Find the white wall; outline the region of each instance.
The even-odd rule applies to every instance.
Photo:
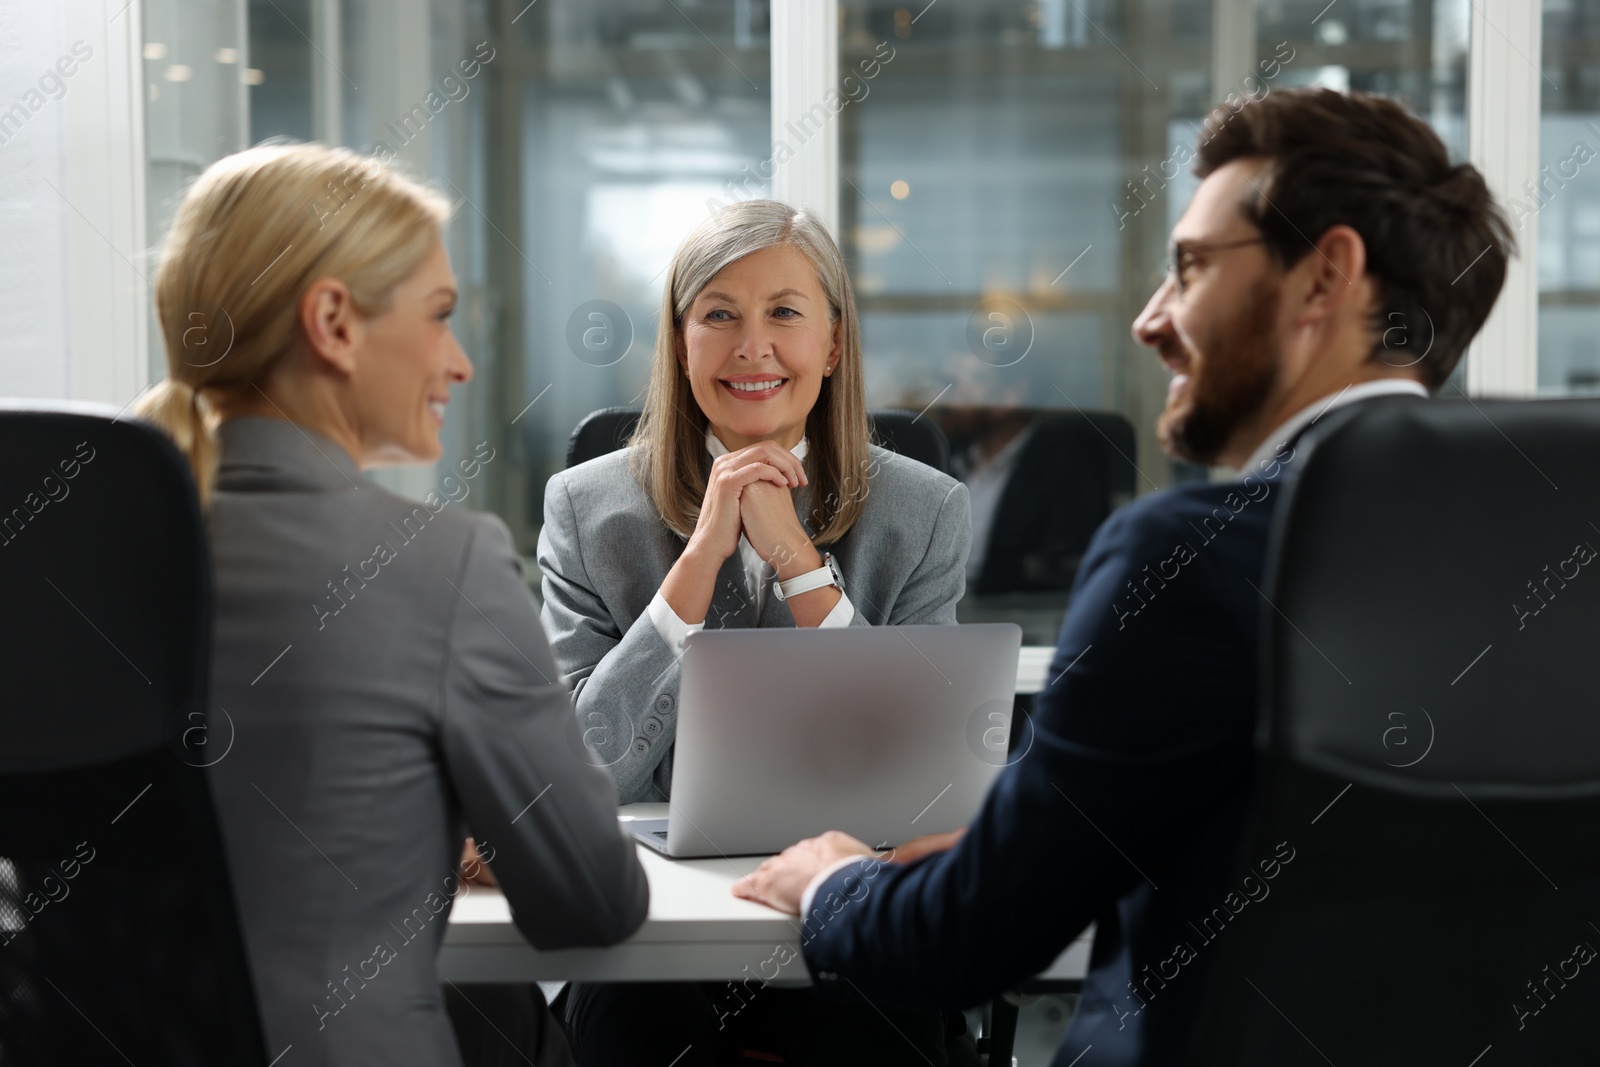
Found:
[[[0,247],[0,396],[69,397],[124,405],[148,382],[145,333],[148,320],[143,199],[145,173],[139,59],[140,0],[0,0],[0,233],[6,236]]]
[[[32,102],[44,101],[36,113],[27,107],[26,94],[67,49],[60,11],[53,3],[8,2],[0,4],[0,114],[20,103],[28,114],[18,131],[14,114],[0,132],[0,227],[4,238],[0,253],[0,396],[61,397],[69,395],[70,368],[68,354],[67,205],[45,182],[65,190],[65,98],[53,101],[41,91]],[[68,96],[82,88],[76,76],[65,80]]]

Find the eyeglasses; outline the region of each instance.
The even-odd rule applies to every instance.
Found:
[[[1264,235],[1232,241],[1202,244],[1175,243],[1169,247],[1167,261],[1167,275],[1172,279],[1177,290],[1180,294],[1187,290],[1183,270],[1186,265],[1185,256],[1228,250],[1252,245],[1266,243]]]

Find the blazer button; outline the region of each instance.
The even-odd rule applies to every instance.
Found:
[[[649,738],[653,739],[657,737],[662,733],[663,725],[659,719],[653,716],[649,716],[642,721],[641,728],[643,733]]]
[[[675,702],[673,697],[669,694],[660,694],[656,700],[655,705],[656,710],[663,713],[671,711]]]
[[[636,754],[642,755],[647,753],[651,743],[643,737],[634,738],[632,749]]]

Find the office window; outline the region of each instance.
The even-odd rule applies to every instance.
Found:
[[[765,0],[712,0],[676,5],[655,0],[384,0],[249,0],[240,13],[152,0],[145,7],[151,243],[158,246],[185,184],[217,158],[269,138],[324,141],[371,152],[380,142],[395,151],[398,164],[446,194],[457,205],[447,241],[463,297],[454,327],[477,372],[472,385],[456,391],[446,422],[442,470],[486,441],[495,451],[469,505],[498,512],[510,523],[520,549],[531,554],[540,524],[544,483],[564,462],[566,440],[579,417],[599,407],[638,402],[648,374],[662,274],[680,239],[708,213],[707,202],[770,153],[769,17]],[[428,469],[401,468],[371,475],[391,489],[421,497],[437,480]],[[165,373],[159,332],[152,329],[152,380]]]
[[[213,161],[248,144],[250,80],[258,75],[250,63],[247,21],[238,5],[205,5],[197,9],[181,0],[147,0],[143,7],[142,48],[145,145],[145,200],[149,245],[158,249],[186,185]],[[165,378],[167,366],[159,322],[152,307],[149,317],[149,382]],[[154,266],[153,258],[140,268],[150,277]]]
[[[254,0],[238,5],[196,5],[177,0],[149,0],[142,6],[146,92],[147,215],[150,247],[158,250],[187,184],[218,158],[269,139],[316,140],[372,152],[380,142],[394,150],[397,164],[447,194],[459,205],[447,241],[463,297],[454,328],[490,386],[459,393],[445,428],[443,465],[451,466],[485,439],[501,449],[504,435],[491,436],[492,385],[499,361],[493,357],[494,289],[483,252],[490,229],[469,205],[483,201],[488,163],[483,136],[494,35],[479,3],[429,3],[425,0]],[[372,474],[376,482],[420,498],[437,484],[429,469],[396,469]],[[166,362],[159,326],[152,315],[150,380],[165,376]],[[494,508],[497,495],[493,481],[483,478],[477,506]],[[474,76],[463,76],[462,62],[474,63]]]
[[[1600,144],[1600,5],[1590,0],[1544,0],[1539,171],[1534,186],[1523,190],[1506,205],[1520,233],[1537,226],[1539,308],[1538,390],[1545,395],[1600,395],[1600,351],[1593,342],[1600,325],[1600,179],[1596,175]]]
[[[147,0],[145,16],[150,240],[157,244],[183,183],[221,155],[272,136],[395,149],[401,163],[445,192],[457,206],[449,243],[464,297],[456,328],[478,372],[446,418],[446,464],[487,441],[496,451],[469,504],[502,514],[524,553],[534,550],[546,478],[563,465],[566,438],[581,415],[607,405],[637,403],[648,374],[662,274],[674,247],[718,199],[770,194],[759,174],[778,143],[838,139],[839,234],[860,299],[870,403],[925,411],[951,435],[965,477],[1042,423],[1097,411],[1122,422],[1093,424],[1106,465],[1123,467],[1097,507],[1209,472],[1168,461],[1153,436],[1168,377],[1153,355],[1130,340],[1129,325],[1161,277],[1167,234],[1197,184],[1185,166],[1208,106],[1223,97],[1310,84],[1385,92],[1405,97],[1464,159],[1470,0],[1280,0],[1222,5],[1209,0],[840,0],[838,98],[797,116],[772,116],[771,16],[766,0],[385,0],[251,0],[236,6],[179,11],[178,0]],[[962,618],[1017,618],[1031,641],[1050,642],[1089,526],[1035,553],[1003,502],[1004,479],[975,495],[991,512],[981,535],[1019,557],[1009,576],[974,569]],[[1578,388],[1600,365],[1577,340],[1600,288],[1600,251],[1588,250],[1582,175],[1539,213],[1544,240],[1545,342],[1541,373]],[[1585,14],[1594,4],[1548,0],[1547,47],[1574,57],[1546,85],[1546,121],[1583,125]],[[432,470],[379,472],[383,484],[419,496],[434,486]],[[1026,494],[1061,494],[1060,464],[1055,482],[1033,473]]]
[[[1208,0],[938,0],[844,0],[840,46],[841,88],[852,101],[840,111],[841,238],[857,280],[873,403],[924,409],[945,427],[968,471],[1010,463],[1008,478],[1035,478],[1022,497],[1074,492],[1063,475],[1068,445],[1052,461],[1004,450],[1030,434],[1038,450],[1051,416],[1098,410],[1126,418],[1137,447],[1133,491],[1142,492],[1207,473],[1169,460],[1158,450],[1153,425],[1165,402],[1167,375],[1152,353],[1131,341],[1129,326],[1161,278],[1167,235],[1197,184],[1185,165],[1207,108],[1222,97],[1311,84],[1398,94],[1433,123],[1457,157],[1464,158],[1468,0],[1309,0],[1219,6]],[[1081,540],[1039,549],[1068,559],[990,569],[975,558],[962,619],[1010,618],[1023,625],[1028,642],[1052,642]],[[1013,528],[1041,512],[980,479],[974,483],[976,553],[1025,553],[1051,536]],[[1236,22],[1214,25],[1214,10],[1232,7]],[[1114,466],[1121,449],[1101,449]]]
[[[579,417],[602,406],[641,403],[653,352],[663,274],[680,240],[709,214],[708,201],[770,154],[770,72],[767,5],[749,0],[706,0],[692,5],[622,0],[544,0],[526,11],[508,38],[500,158],[505,214],[494,216],[525,254],[501,255],[511,353],[503,422],[533,402],[513,428],[519,459],[504,514],[529,553],[542,517],[543,484],[563,464],[567,440]]]

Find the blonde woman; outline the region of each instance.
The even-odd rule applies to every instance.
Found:
[[[434,964],[453,898],[464,889],[456,866],[468,831],[480,842],[526,936],[539,948],[615,943],[644,920],[648,890],[633,847],[616,827],[612,782],[589,761],[505,526],[496,516],[449,508],[438,492],[418,504],[379,489],[359,475],[367,467],[437,461],[445,404],[473,370],[448,327],[458,293],[442,240],[448,202],[376,161],[342,150],[305,145],[254,148],[217,162],[193,183],[176,217],[154,284],[170,371],[139,406],[188,453],[207,511],[214,572],[213,735],[232,725],[232,746],[209,769],[270,1057],[292,1045],[294,1064],[460,1064]],[[494,456],[486,445],[439,479],[450,498]]]
[[[954,624],[971,536],[968,495],[959,481],[869,443],[859,330],[850,283],[836,243],[813,216],[776,201],[750,201],[724,208],[684,240],[667,272],[645,412],[628,448],[556,474],[547,486],[539,550],[545,623],[560,670],[573,685],[579,721],[614,774],[621,801],[666,800],[670,794],[682,641],[697,628]],[[724,1030],[718,989],[658,986],[573,987],[564,1009],[580,1064],[665,1062],[693,1043],[681,1066],[714,1062]],[[833,1011],[802,992],[766,990],[759,1010],[735,1015],[782,1042],[793,1062],[893,1062],[912,1051],[874,1011]],[[941,1019],[933,1015],[896,1020],[942,1063]]]

